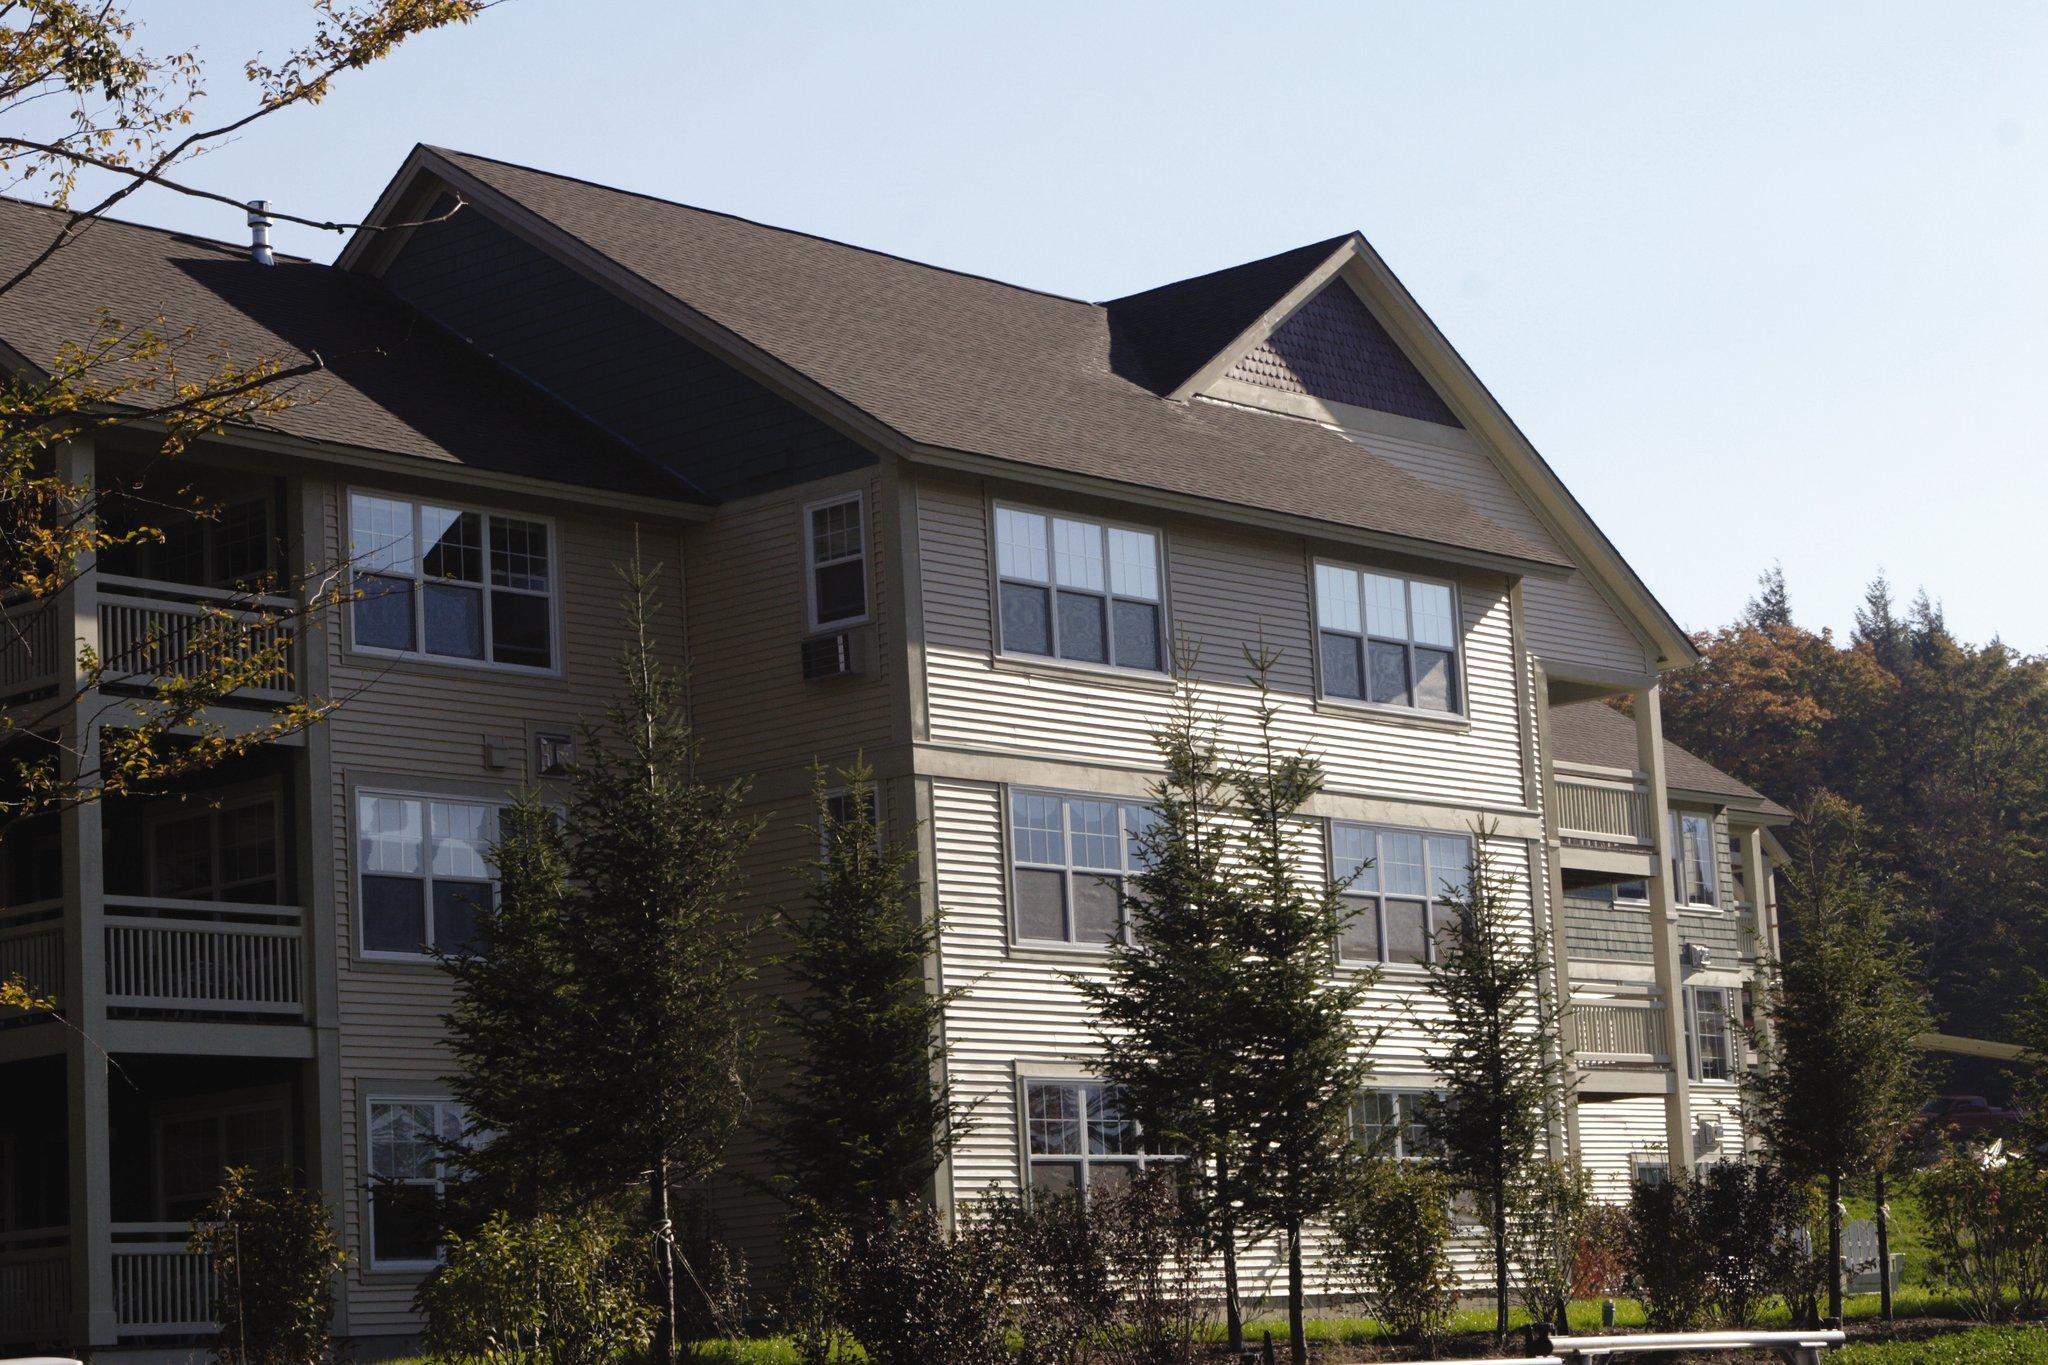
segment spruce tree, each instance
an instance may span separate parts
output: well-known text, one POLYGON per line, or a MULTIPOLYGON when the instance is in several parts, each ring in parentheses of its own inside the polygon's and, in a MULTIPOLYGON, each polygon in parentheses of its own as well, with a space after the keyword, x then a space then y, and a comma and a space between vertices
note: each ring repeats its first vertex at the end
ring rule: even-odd
POLYGON ((794 942, 785 962, 804 990, 781 1006, 800 1047, 775 1129, 791 1191, 804 1209, 815 1210, 843 1228, 861 1229, 889 1206, 922 1198, 935 1170, 957 1140, 948 1086, 935 1078, 947 1054, 939 1031, 946 1003, 953 996, 928 989, 925 966, 937 943, 938 925, 923 914, 913 846, 907 839, 884 843, 879 834, 872 769, 860 763, 841 773, 846 799, 840 812, 828 798, 825 771, 815 773, 814 800, 823 852, 809 866, 807 906, 785 916, 794 942))
POLYGON ((1477 828, 1463 887, 1446 885, 1438 892, 1453 914, 1433 936, 1434 950, 1426 969, 1429 987, 1443 1007, 1423 1020, 1432 1044, 1430 1066, 1441 1077, 1441 1089, 1424 1101, 1424 1120, 1432 1136, 1442 1144, 1446 1169, 1476 1197, 1489 1222, 1496 1297, 1496 1334, 1504 1337, 1509 1327, 1511 1226, 1545 1137, 1545 1121, 1557 1103, 1561 1076, 1555 1008, 1546 993, 1544 956, 1513 901, 1513 882, 1496 867, 1488 851, 1489 829, 1477 828))
POLYGON ((1842 799, 1823 793, 1801 808, 1794 830, 1783 907, 1784 942, 1780 959, 1771 965, 1765 1004, 1771 1023, 1767 1041, 1760 1041, 1764 1065, 1744 1082, 1754 1123, 1775 1161, 1795 1175, 1826 1180, 1830 1317, 1840 1318, 1842 1309, 1841 1239, 1843 1183, 1851 1176, 1883 1171, 1927 1093, 1922 1058, 1913 1040, 1932 1025, 1913 957, 1894 935, 1900 895, 1895 884, 1872 870, 1858 811, 1842 799))

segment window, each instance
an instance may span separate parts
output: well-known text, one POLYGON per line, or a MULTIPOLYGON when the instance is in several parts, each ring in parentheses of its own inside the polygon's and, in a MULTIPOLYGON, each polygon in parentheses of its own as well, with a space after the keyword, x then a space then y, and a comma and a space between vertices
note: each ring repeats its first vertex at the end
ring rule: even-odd
POLYGON ((127 499, 114 499, 108 506, 115 531, 128 530, 130 522, 143 521, 158 525, 160 537, 144 537, 131 544, 110 547, 102 556, 102 566, 108 573, 157 581, 245 591, 271 587, 277 565, 277 541, 270 498, 258 498, 208 504, 204 515, 183 515, 161 520, 138 501, 131 507, 127 499))
POLYGON ((210 1204, 228 1167, 252 1168, 260 1189, 274 1189, 283 1186, 291 1163, 289 1127, 285 1105, 273 1102, 165 1116, 157 1122, 156 1179, 158 1213, 163 1221, 188 1221, 210 1204))
POLYGON ((881 847, 881 822, 879 792, 875 786, 869 785, 856 791, 847 787, 828 791, 824 798, 824 817, 819 826, 820 858, 829 857, 831 852, 831 830, 844 828, 864 815, 872 833, 875 846, 881 847))
POLYGON ((466 1119, 460 1106, 445 1099, 370 1099, 368 1105, 369 1244, 372 1268, 430 1268, 440 1256, 440 1202, 450 1180, 446 1150, 463 1142, 466 1119))
POLYGON ((1117 1188, 1146 1166, 1174 1158, 1144 1151, 1140 1125, 1125 1113, 1117 1089, 1096 1082, 1027 1080, 1024 1084, 1029 1185, 1034 1194, 1041 1192, 1087 1197, 1096 1190, 1117 1188))
POLYGON ((995 513, 998 571, 1000 648, 1006 652, 1157 672, 1165 670, 1159 539, 1152 532, 998 506, 995 513))
POLYGON ((1335 822, 1331 827, 1332 863, 1339 878, 1352 877, 1343 895, 1349 915, 1340 934, 1339 959, 1350 962, 1424 963, 1437 952, 1436 934, 1448 925, 1456 912, 1445 897, 1464 893, 1471 856, 1470 841, 1465 837, 1335 822))
POLYGON ((264 797, 182 814, 153 823, 149 832, 149 882, 151 895, 178 899, 271 905, 281 904, 278 868, 279 832, 275 802, 264 797))
POLYGON ((351 557, 354 573, 353 641, 356 648, 540 669, 552 667, 552 594, 550 530, 545 522, 430 505, 362 493, 350 494, 351 557))
POLYGON ((575 741, 571 735, 560 733, 537 733, 535 737, 535 772, 540 777, 563 777, 568 775, 576 761, 575 741))
POLYGON ((1654 1156, 1632 1155, 1630 1159, 1632 1181, 1635 1185, 1648 1188, 1666 1185, 1670 1182, 1670 1164, 1661 1152, 1654 1156))
POLYGON ((361 792, 357 805, 360 892, 358 902, 362 949, 367 953, 423 955, 429 946, 450 950, 475 941, 475 914, 493 895, 493 874, 487 852, 497 833, 497 808, 483 803, 361 792))
POLYGON ((1429 1092, 1417 1090, 1368 1090, 1359 1096, 1353 1107, 1354 1132, 1365 1145, 1395 1159, 1412 1161, 1442 1156, 1443 1146, 1428 1130, 1422 1119, 1423 1106, 1429 1092))
POLYGON ((1680 904, 1710 907, 1718 905, 1717 848, 1713 819, 1709 814, 1693 812, 1672 812, 1673 893, 1680 904))
POLYGON ((1688 1007, 1687 1047, 1691 1078, 1696 1081, 1726 1081, 1733 1078, 1733 1051, 1730 1027, 1730 991, 1725 988, 1696 987, 1687 989, 1688 1007))
POLYGON ((811 505, 805 509, 810 626, 813 631, 867 620, 867 577, 862 496, 855 494, 832 501, 811 505))
POLYGON ((1126 878, 1141 868, 1139 837, 1154 817, 1148 807, 1132 803, 1015 790, 1010 796, 1012 869, 1013 925, 1017 939, 1102 945, 1127 936, 1122 906, 1126 878))
POLYGON ((1324 696, 1448 713, 1462 711, 1457 660, 1457 597, 1450 584, 1317 563, 1315 569, 1317 618, 1322 691, 1324 696))

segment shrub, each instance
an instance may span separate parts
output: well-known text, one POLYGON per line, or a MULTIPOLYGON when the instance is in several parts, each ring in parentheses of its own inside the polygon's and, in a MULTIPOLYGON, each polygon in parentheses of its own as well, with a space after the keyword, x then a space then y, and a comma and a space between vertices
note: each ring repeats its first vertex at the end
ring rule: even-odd
POLYGON ((1572 1296, 1579 1243, 1592 1206, 1590 1174, 1575 1163, 1542 1162, 1530 1169, 1511 1203, 1510 1233, 1518 1296, 1534 1321, 1549 1322, 1564 1330, 1566 1305, 1572 1296))
POLYGON ((801 1365, 829 1365, 844 1334, 839 1307, 846 1268, 852 1260, 852 1238, 842 1224, 821 1207, 799 1196, 795 1212, 785 1228, 784 1241, 786 1273, 780 1317, 801 1365))
POLYGON ((2000 1144, 1949 1155, 1926 1169, 1920 1177, 1920 1199, 1940 1274, 1963 1297, 1973 1315, 1984 1321, 2040 1315, 2048 1306, 2048 1172, 2040 1163, 2006 1155, 2000 1144))
POLYGON ((433 1360, 501 1365, 546 1362, 550 1365, 605 1365, 620 1355, 646 1349, 655 1315, 637 1291, 640 1269, 617 1232, 593 1219, 546 1215, 520 1222, 498 1212, 468 1236, 448 1234, 443 1264, 419 1287, 413 1304, 425 1320, 424 1349, 433 1360))
POLYGON ((334 1237, 326 1204, 312 1191, 293 1189, 265 1192, 254 1187, 254 1172, 247 1168, 230 1169, 211 1203, 195 1223, 189 1249, 211 1257, 216 1277, 213 1311, 220 1328, 213 1354, 228 1365, 310 1365, 329 1353, 333 1279, 345 1261, 334 1237))
POLYGON ((1170 1168, 1144 1172, 1123 1189, 1096 1201, 1092 1212, 1118 1294, 1117 1310, 1104 1353, 1120 1365, 1184 1365, 1195 1358, 1203 1324, 1200 1278, 1206 1260, 1198 1218, 1184 1204, 1170 1168))
POLYGON ((1750 1326, 1763 1299, 1782 1290, 1810 1241, 1802 1243, 1810 1196, 1806 1188, 1771 1165, 1746 1162, 1722 1162, 1708 1166, 1691 1185, 1690 1198, 1696 1234, 1711 1252, 1711 1304, 1722 1323, 1730 1327, 1750 1326))
POLYGON ((1099 1226, 1098 1210, 1087 1209, 1079 1197, 1043 1194, 1030 1200, 1005 1192, 992 1196, 979 1210, 988 1233, 1011 1259, 1021 1365, 1071 1365, 1080 1360, 1090 1339, 1104 1333, 1116 1311, 1118 1297, 1099 1226))
POLYGON ((1622 1294, 1626 1289, 1629 1216, 1626 1207, 1604 1204, 1592 1204, 1586 1210, 1573 1249, 1570 1297, 1574 1299, 1611 1298, 1622 1294))
POLYGON ((1450 1256, 1452 1182, 1440 1169, 1419 1163, 1382 1160, 1372 1162, 1331 1225, 1342 1273, 1357 1286, 1372 1316, 1387 1330, 1425 1350, 1432 1350, 1447 1328, 1458 1299, 1458 1284, 1450 1256))
POLYGON ((920 1365, 940 1360, 959 1365, 1007 1365, 1011 1358, 1006 1343, 1012 1259, 987 1221, 964 1222, 956 1236, 948 1237, 937 1215, 922 1205, 895 1208, 873 1231, 848 1240, 837 1302, 838 1319, 875 1365, 920 1365))
POLYGON ((1694 1182, 1676 1171, 1669 1180, 1656 1184, 1639 1184, 1632 1190, 1625 1257, 1627 1286, 1642 1302, 1653 1331, 1694 1331, 1710 1318, 1713 1289, 1713 1250, 1700 1235, 1694 1182))

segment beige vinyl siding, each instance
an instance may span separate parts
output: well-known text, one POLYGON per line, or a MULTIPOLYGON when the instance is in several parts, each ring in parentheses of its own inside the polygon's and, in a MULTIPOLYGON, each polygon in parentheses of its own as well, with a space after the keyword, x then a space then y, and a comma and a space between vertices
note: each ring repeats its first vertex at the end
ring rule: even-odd
MULTIPOLYGON (((964 992, 945 1013, 950 1076, 958 1105, 971 1108, 971 1124, 952 1161, 952 1196, 959 1210, 999 1190, 1016 1190, 1023 1173, 1023 1146, 1018 1109, 1018 1078, 1084 1074, 1095 1054, 1088 1004, 1069 977, 1102 977, 1104 959, 1094 951, 1011 945, 1009 930, 1003 792, 1000 785, 942 780, 933 782, 932 833, 941 924, 941 965, 945 986, 964 992)), ((1365 1028, 1385 1027, 1373 1054, 1378 1084, 1388 1088, 1427 1088, 1425 1020, 1442 1009, 1415 970, 1388 970, 1358 1017, 1365 1028)), ((1513 906, 1526 920, 1528 852, 1524 843, 1501 839, 1488 848, 1513 882, 1513 906)), ((1247 1293, 1279 1294, 1284 1286, 1276 1248, 1267 1244, 1246 1257, 1247 1293)), ((1321 1286, 1324 1257, 1313 1239, 1308 1252, 1313 1278, 1321 1286)), ((1321 848, 1320 828, 1312 826, 1303 833, 1307 847, 1321 848)))
POLYGON ((1693 1117, 1697 1158, 1702 1162, 1735 1161, 1743 1158, 1746 1138, 1739 1089, 1733 1084, 1705 1085, 1695 1082, 1690 1091, 1690 1112, 1693 1117), (1716 1126, 1721 1136, 1709 1151, 1700 1127, 1703 1121, 1716 1126))
MULTIPOLYGON (((1282 743, 1312 747, 1326 767, 1332 792, 1519 808, 1524 800, 1509 586, 1499 575, 1464 575, 1458 582, 1463 642, 1461 687, 1470 720, 1446 725, 1431 724, 1426 713, 1365 713, 1314 698, 1309 545, 1283 536, 1251 536, 1189 520, 1142 516, 1125 510, 1122 516, 1163 532, 1169 627, 1183 646, 1200 650, 1193 673, 1203 684, 1203 702, 1222 714, 1226 739, 1248 741, 1255 703, 1242 651, 1261 645, 1279 655, 1272 679, 1283 708, 1279 731, 1282 743)), ((1161 675, 1132 675, 995 656, 986 499, 980 486, 970 481, 920 481, 918 496, 926 638, 925 683, 933 744, 1147 770, 1158 763, 1152 736, 1172 709, 1170 689, 1161 675)))
POLYGON ((1631 1189, 1631 1158, 1638 1156, 1658 1162, 1666 1161, 1665 1098, 1653 1096, 1606 1097, 1581 1096, 1577 1101, 1581 1164, 1591 1173, 1594 1197, 1604 1202, 1626 1203, 1631 1189))

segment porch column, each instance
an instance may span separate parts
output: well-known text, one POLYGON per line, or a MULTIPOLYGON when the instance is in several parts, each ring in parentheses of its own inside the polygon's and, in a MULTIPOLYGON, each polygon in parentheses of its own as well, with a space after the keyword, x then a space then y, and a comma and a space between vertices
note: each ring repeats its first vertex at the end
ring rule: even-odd
POLYGON ((1758 962, 1752 978, 1757 1005, 1756 1025, 1760 1044, 1769 1044, 1771 1023, 1764 1007, 1764 996, 1772 976, 1765 962, 1776 959, 1777 949, 1772 901, 1773 895, 1769 864, 1763 846, 1763 829, 1753 825, 1740 832, 1740 854, 1751 919, 1750 929, 1758 962))
POLYGON ((1660 686, 1653 684, 1634 693, 1633 704, 1638 750, 1638 767, 1647 777, 1648 818, 1654 872, 1648 880, 1655 978, 1666 1005, 1666 1047, 1670 1062, 1667 1074, 1666 1109, 1667 1152, 1673 1176, 1693 1170, 1693 1149, 1686 1042, 1685 1000, 1680 959, 1679 919, 1671 883, 1672 867, 1671 830, 1661 722, 1660 686))
POLYGON ((1572 987, 1564 899, 1561 835, 1552 777, 1547 671, 1539 660, 1531 663, 1536 748, 1533 787, 1542 812, 1541 879, 1532 877, 1532 896, 1537 904, 1537 924, 1548 930, 1550 957, 1550 991, 1557 1010, 1558 1047, 1563 1133, 1552 1132, 1552 1160, 1580 1161, 1581 1147, 1577 1092, 1579 1077, 1569 1037, 1572 987))
MULTIPOLYGON (((111 1346, 117 1338, 112 1282, 108 1068, 105 1046, 105 945, 101 807, 96 800, 64 810, 59 817, 65 908, 65 1008, 72 1025, 66 1044, 69 1219, 71 1239, 71 1341, 82 1346, 111 1346)), ((82 691, 88 681, 78 663, 81 649, 100 650, 94 556, 81 557, 72 584, 59 596, 57 640, 64 655, 57 661, 60 694, 73 698, 64 721, 60 773, 67 781, 89 776, 96 765, 100 734, 94 722, 95 696, 82 691)), ((57 474, 69 484, 90 489, 97 478, 92 444, 77 440, 58 449, 57 474)))

